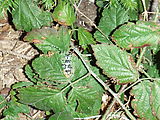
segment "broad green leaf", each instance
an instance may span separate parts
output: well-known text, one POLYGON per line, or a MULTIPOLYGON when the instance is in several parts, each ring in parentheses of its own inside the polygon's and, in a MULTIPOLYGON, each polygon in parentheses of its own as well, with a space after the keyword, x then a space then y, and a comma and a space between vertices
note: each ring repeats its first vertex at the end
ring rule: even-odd
POLYGON ((58 6, 54 9, 53 16, 54 20, 58 22, 63 25, 71 26, 75 21, 76 17, 75 19, 75 14, 73 9, 69 3, 70 2, 61 1, 59 0, 58 6))
POLYGON ((62 56, 58 54, 55 54, 51 56, 42 56, 34 60, 32 64, 33 68, 36 72, 37 73, 38 73, 40 78, 44 79, 44 81, 59 82, 65 82, 67 81, 63 71, 62 63, 61 58, 62 56))
POLYGON ((62 112, 60 112, 56 113, 49 118, 49 120, 73 120, 75 119, 71 116, 70 112, 64 111, 62 112))
MULTIPOLYGON (((129 17, 128 16, 128 12, 120 6, 119 7, 115 7, 111 6, 110 8, 105 8, 102 14, 102 17, 101 17, 99 25, 98 24, 99 30, 100 28, 107 37, 108 37, 115 28, 120 25, 123 24, 128 21, 129 17)), ((94 36, 95 37, 97 41, 104 43, 108 43, 109 42, 106 38, 105 40, 105 37, 98 31, 97 30, 94 36)))
POLYGON ((117 83, 122 84, 134 82, 137 80, 139 75, 137 69, 135 68, 135 64, 132 57, 125 51, 123 51, 117 47, 113 45, 106 45, 102 44, 100 45, 94 45, 92 46, 94 53, 95 56, 97 60, 97 65, 102 68, 104 72, 107 76, 117 80, 117 83))
POLYGON ((56 89, 46 88, 48 87, 36 86, 31 86, 29 87, 18 89, 19 94, 16 96, 19 98, 19 102, 29 105, 30 105, 42 110, 53 110, 55 112, 59 112, 63 111, 64 108, 65 110, 65 105, 66 103, 64 97, 60 91, 56 89))
POLYGON ((78 30, 78 35, 79 45, 82 45, 83 48, 86 48, 88 46, 86 45, 92 44, 96 43, 95 42, 93 38, 91 33, 90 33, 86 30, 84 28, 80 27, 78 30))
MULTIPOLYGON (((33 106, 39 109, 46 110, 52 110, 56 113, 49 119, 53 119, 62 118, 63 120, 64 115, 63 113, 62 117, 60 113, 66 111, 70 112, 67 115, 69 118, 68 120, 72 119, 69 116, 70 113, 70 116, 79 117, 85 117, 95 115, 97 115, 100 109, 101 105, 101 98, 104 91, 103 90, 102 86, 89 74, 87 74, 88 72, 83 64, 79 58, 73 54, 69 53, 71 54, 69 58, 68 57, 68 53, 53 53, 55 54, 47 55, 43 55, 38 58, 35 59, 32 63, 32 69, 28 66, 28 71, 32 73, 33 71, 42 79, 37 81, 38 82, 46 83, 48 85, 54 85, 53 89, 49 88, 40 86, 29 86, 26 88, 20 88, 18 91, 18 97, 20 102, 26 104, 33 106), (71 76, 67 77, 64 73, 64 69, 62 66, 65 62, 67 66, 69 62, 71 66, 71 76), (84 97, 88 97, 84 99, 89 101, 83 101, 84 97), (86 104, 91 102, 93 103, 91 104, 86 104), (81 95, 82 96, 77 96, 77 95, 81 95), (30 98, 29 100, 26 98, 30 98), (65 60, 70 60, 68 61, 65 60), (67 100, 66 102, 64 101, 67 100)), ((34 77, 34 75, 30 74, 29 73, 30 78, 34 77)), ((87 64, 90 62, 86 60, 87 64)))
MULTIPOLYGON (((75 56, 71 56, 71 60, 65 60, 66 56, 65 54, 59 54, 55 53, 54 55, 48 56, 42 56, 38 58, 33 61, 32 66, 36 74, 37 73, 41 79, 46 82, 50 82, 50 84, 56 84, 61 83, 61 85, 64 84, 64 85, 72 81, 74 81, 80 78, 86 74, 87 72, 86 68, 84 66, 80 60, 76 57, 75 56), (67 76, 64 71, 63 65, 66 62, 70 62, 69 66, 71 67, 71 74, 67 76), (69 79, 71 80, 68 80, 69 79)), ((68 63, 66 64, 68 67, 68 63)))
POLYGON ((126 49, 137 48, 148 46, 153 46, 153 47, 157 46, 159 41, 160 41, 160 36, 159 32, 160 26, 159 26, 154 23, 150 22, 139 21, 135 24, 133 23, 129 23, 127 24, 122 26, 118 29, 116 31, 113 35, 113 39, 116 43, 119 46, 126 49))
POLYGON ((134 115, 137 115, 140 119, 153 120, 157 120, 155 116, 152 113, 150 102, 151 87, 152 83, 148 81, 142 81, 142 82, 138 84, 132 88, 131 93, 134 97, 136 99, 132 100, 131 104, 134 109, 134 110, 136 114, 134 115))
POLYGON ((160 81, 159 80, 155 80, 151 89, 150 103, 152 111, 152 112, 158 119, 159 120, 160 118, 160 101, 159 103, 160 99, 160 81))
POLYGON ((13 99, 12 101, 11 101, 7 104, 8 106, 8 108, 3 111, 3 115, 6 116, 8 115, 14 117, 18 117, 18 114, 21 113, 29 113, 30 111, 28 106, 14 101, 13 99))
MULTIPOLYGON (((72 79, 71 82, 75 84, 72 84, 73 90, 72 92, 72 89, 69 93, 69 101, 68 99, 70 106, 69 104, 70 108, 69 111, 71 111, 72 116, 79 118, 80 117, 86 117, 94 115, 97 115, 100 109, 101 105, 101 98, 104 91, 102 87, 93 77, 89 75, 82 79, 81 78, 87 75, 87 71, 83 64, 82 63, 78 58, 73 56, 72 58, 73 76, 72 75, 70 79, 72 79), (87 106, 85 105, 88 103, 83 102, 83 97, 79 96, 79 97, 75 94, 80 94, 80 90, 84 91, 85 92, 85 88, 87 88, 88 92, 87 96, 89 97, 85 98, 89 100, 88 101, 95 99, 98 101, 93 101, 92 104, 88 104, 87 106), (87 112, 85 111, 89 108, 90 110, 87 112), (85 108, 81 107, 84 106, 87 108, 83 107, 85 108), (91 97, 91 93, 93 93, 92 95, 91 97), (78 101, 80 102, 76 102, 76 100, 78 101), (80 78, 82 80, 79 80, 80 78), (72 99, 72 100, 70 99, 71 97, 72 99), (76 110, 75 112, 75 108, 76 110)), ((94 71, 96 74, 99 75, 95 69, 94 71)), ((86 63, 89 64, 89 60, 88 62, 85 58, 86 63)), ((86 94, 86 93, 81 93, 83 94, 82 96, 86 94)))
POLYGON ((39 49, 45 53, 46 53, 50 51, 54 52, 57 51, 64 52, 69 50, 70 42, 70 36, 67 28, 63 27, 62 27, 57 31, 56 29, 52 28, 45 28, 34 30, 27 34, 27 37, 26 35, 25 40, 35 43, 35 44, 39 49))
POLYGON ((90 115, 88 116, 96 115, 98 114, 98 110, 100 109, 101 104, 101 100, 102 92, 100 95, 96 90, 96 88, 83 87, 79 88, 81 87, 75 87, 70 91, 69 96, 69 100, 68 98, 69 103, 77 103, 76 111, 79 113, 83 114, 83 116, 85 116, 90 115))
POLYGON ((34 28, 41 28, 43 26, 49 26, 51 24, 52 20, 51 14, 49 12, 43 11, 31 0, 16 0, 17 2, 17 7, 14 8, 12 12, 13 18, 13 22, 16 28, 16 29, 21 30, 30 31, 34 28))

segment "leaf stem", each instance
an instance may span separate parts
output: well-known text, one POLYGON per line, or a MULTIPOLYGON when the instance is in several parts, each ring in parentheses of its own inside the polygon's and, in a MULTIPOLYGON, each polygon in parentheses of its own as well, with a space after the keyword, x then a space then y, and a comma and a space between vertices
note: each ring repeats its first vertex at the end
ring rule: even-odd
POLYGON ((144 78, 140 79, 135 82, 129 86, 120 93, 122 93, 126 92, 128 90, 138 83, 144 80, 149 80, 151 78, 144 78))
POLYGON ((111 93, 113 96, 125 111, 127 115, 128 115, 131 120, 136 120, 136 119, 129 111, 124 105, 119 98, 117 94, 110 89, 109 86, 106 85, 103 81, 104 80, 102 80, 92 71, 83 58, 81 54, 77 48, 75 48, 74 51, 78 56, 81 60, 88 71, 100 84, 104 87, 104 89, 111 93))
POLYGON ((139 68, 140 62, 141 64, 142 59, 147 47, 144 47, 141 53, 136 65, 137 68, 139 68))
POLYGON ((86 74, 77 80, 75 80, 75 81, 71 83, 62 90, 61 92, 63 92, 68 88, 74 84, 87 77, 91 74, 88 73, 86 74))

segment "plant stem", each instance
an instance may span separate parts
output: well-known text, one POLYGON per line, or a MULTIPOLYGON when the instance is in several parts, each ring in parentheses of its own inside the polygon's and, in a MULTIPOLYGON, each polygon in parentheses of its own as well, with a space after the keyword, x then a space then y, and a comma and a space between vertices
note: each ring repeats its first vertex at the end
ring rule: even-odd
POLYGON ((142 2, 144 9, 144 21, 147 20, 148 22, 148 12, 147 11, 146 4, 145 0, 142 0, 142 2))
POLYGON ((142 78, 144 79, 140 79, 135 82, 122 91, 123 94, 125 92, 138 83, 144 80, 149 80, 151 78, 142 78))
POLYGON ((142 59, 147 47, 144 47, 141 53, 136 65, 137 68, 139 68, 140 62, 141 64, 142 59))
POLYGON ((86 68, 91 75, 104 87, 104 89, 111 93, 116 100, 121 106, 125 111, 128 116, 131 120, 136 120, 136 119, 129 111, 124 105, 119 98, 117 94, 112 91, 109 87, 109 86, 106 85, 103 81, 104 80, 102 80, 92 71, 83 58, 81 54, 77 48, 75 48, 74 51, 79 57, 86 68))
MULTIPOLYGON (((112 102, 109 106, 102 118, 102 120, 106 120, 108 115, 109 114, 111 109, 115 103, 117 101, 115 100, 117 99, 113 98, 112 102)), ((127 87, 127 83, 125 86, 124 84, 120 90, 119 89, 118 95, 120 96, 123 92, 122 91, 127 87)))
POLYGON ((87 74, 83 76, 77 80, 71 83, 62 90, 61 92, 63 92, 68 88, 74 84, 87 77, 91 74, 88 73, 87 74))

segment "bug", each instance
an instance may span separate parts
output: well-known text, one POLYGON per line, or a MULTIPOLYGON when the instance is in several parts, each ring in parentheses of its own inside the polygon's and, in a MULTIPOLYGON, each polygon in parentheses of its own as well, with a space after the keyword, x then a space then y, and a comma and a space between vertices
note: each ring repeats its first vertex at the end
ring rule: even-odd
POLYGON ((62 66, 64 70, 64 74, 68 79, 72 74, 72 69, 73 71, 72 67, 71 60, 72 55, 70 51, 69 53, 66 54, 64 58, 62 66))

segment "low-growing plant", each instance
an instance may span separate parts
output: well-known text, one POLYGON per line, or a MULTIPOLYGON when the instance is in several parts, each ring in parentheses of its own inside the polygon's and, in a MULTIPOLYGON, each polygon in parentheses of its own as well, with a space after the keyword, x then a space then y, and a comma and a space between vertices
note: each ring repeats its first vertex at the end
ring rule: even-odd
POLYGON ((134 120, 138 119, 155 120, 160 120, 160 97, 159 93, 160 89, 159 60, 160 27, 158 24, 148 20, 146 14, 144 14, 144 20, 139 20, 139 16, 141 16, 143 11, 146 11, 148 0, 117 0, 96 0, 95 3, 97 7, 99 22, 97 23, 92 21, 79 10, 77 5, 82 0, 53 0, 0 0, 0 8, 1 18, 10 13, 12 16, 12 20, 13 24, 17 30, 21 30, 28 33, 23 40, 29 42, 36 47, 40 54, 25 66, 24 71, 30 82, 21 82, 13 84, 10 94, 10 100, 0 95, 0 108, 3 109, 2 116, 7 120, 12 120, 19 119, 18 113, 23 113, 29 117, 30 107, 47 112, 46 113, 43 119, 56 120, 91 119, 98 118, 103 120, 116 118, 114 119, 120 119, 119 112, 124 112, 126 118, 134 120), (85 17, 95 29, 91 33, 82 27, 77 27, 76 22, 76 13, 78 13, 85 17), (106 106, 102 105, 102 99, 107 93, 111 100, 104 99, 103 102, 109 102, 106 106), (116 104, 118 108, 113 106, 116 104))

